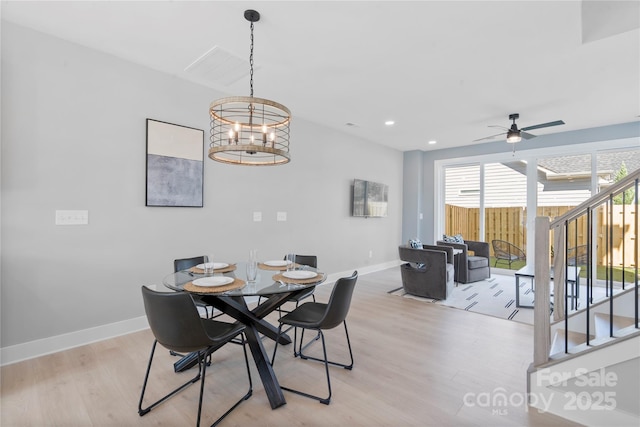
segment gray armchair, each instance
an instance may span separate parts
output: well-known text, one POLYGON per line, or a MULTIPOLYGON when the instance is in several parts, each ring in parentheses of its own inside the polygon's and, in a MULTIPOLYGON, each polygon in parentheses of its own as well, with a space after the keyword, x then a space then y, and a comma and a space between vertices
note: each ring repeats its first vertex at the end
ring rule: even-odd
POLYGON ((399 248, 399 255, 401 260, 406 262, 401 267, 402 284, 405 292, 413 295, 430 298, 443 300, 447 298, 453 287, 455 270, 453 264, 454 260, 453 249, 449 247, 427 245, 423 245, 423 249, 412 248, 409 246, 401 245, 399 248))
POLYGON ((490 248, 488 243, 475 241, 465 240, 464 243, 453 243, 441 241, 436 242, 438 246, 445 246, 462 250, 455 262, 455 281, 461 283, 470 283, 486 279, 490 277, 490 267, 489 263, 490 253, 490 248), (469 251, 473 251, 473 255, 469 254, 469 251))

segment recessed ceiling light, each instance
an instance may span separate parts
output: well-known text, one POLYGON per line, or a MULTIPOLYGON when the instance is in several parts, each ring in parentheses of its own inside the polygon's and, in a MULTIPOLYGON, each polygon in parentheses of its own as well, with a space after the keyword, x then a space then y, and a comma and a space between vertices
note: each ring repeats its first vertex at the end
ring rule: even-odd
POLYGON ((385 120, 385 125, 387 126, 391 126, 395 124, 395 121, 391 120, 387 120, 386 122, 385 120))
POLYGON ((433 145, 437 143, 437 141, 435 140, 432 140, 428 141, 429 146, 430 145, 433 145))

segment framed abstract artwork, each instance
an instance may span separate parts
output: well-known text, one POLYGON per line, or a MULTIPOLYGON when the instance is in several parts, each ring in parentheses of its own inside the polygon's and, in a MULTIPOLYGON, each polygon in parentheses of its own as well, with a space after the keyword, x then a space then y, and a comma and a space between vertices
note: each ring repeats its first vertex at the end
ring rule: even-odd
POLYGON ((203 207, 203 175, 204 153, 204 130, 154 120, 146 119, 146 141, 147 145, 146 162, 146 206, 199 207, 203 207))

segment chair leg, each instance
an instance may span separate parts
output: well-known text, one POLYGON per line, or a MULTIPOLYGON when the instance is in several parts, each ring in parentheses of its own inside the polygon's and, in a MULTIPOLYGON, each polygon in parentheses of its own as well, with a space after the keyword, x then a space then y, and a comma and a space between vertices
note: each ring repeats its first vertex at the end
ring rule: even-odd
MULTIPOLYGON (((319 361, 324 363, 327 380, 328 396, 324 398, 286 387, 281 385, 281 389, 301 395, 310 398, 317 400, 321 403, 328 405, 330 403, 332 392, 330 380, 329 365, 339 366, 349 370, 352 370, 354 362, 346 321, 344 321, 345 334, 350 355, 350 364, 344 364, 328 360, 324 335, 321 330, 318 330, 318 335, 321 338, 324 358, 321 359, 305 355, 302 353, 304 349, 317 340, 317 336, 303 347, 303 343, 305 328, 302 328, 301 338, 298 353, 302 359, 319 361)), ((273 366, 275 359, 279 339, 282 332, 282 324, 280 324, 278 331, 278 338, 275 345, 271 365, 273 366)), ((294 355, 295 353, 295 342, 294 340, 294 355)))
MULTIPOLYGON (((139 415, 143 416, 149 412, 155 407, 200 379, 201 382, 196 426, 200 425, 204 385, 207 365, 206 360, 210 360, 212 351, 198 353, 198 363, 199 367, 197 375, 186 383, 180 386, 156 402, 146 408, 142 408, 142 404, 147 385, 152 362, 157 343, 157 340, 154 340, 148 365, 141 393, 138 409, 139 415)), ((242 337, 243 350, 249 383, 249 388, 246 394, 241 398, 228 410, 211 425, 216 426, 243 401, 248 399, 252 394, 252 380, 246 347, 246 340, 242 337)))
MULTIPOLYGON (((300 351, 296 349, 297 337, 297 329, 299 328, 294 328, 294 342, 293 340, 294 347, 293 345, 294 351, 294 357, 297 357, 301 355, 301 351, 303 350, 302 346, 302 342, 304 333, 304 328, 301 335, 300 347, 300 351)), ((320 332, 319 329, 315 337, 308 343, 303 347, 306 348, 314 342, 320 339, 320 332)), ((284 331, 287 332, 290 328, 284 331)))
MULTIPOLYGON (((296 350, 297 334, 297 329, 299 328, 294 328, 294 339, 293 343, 294 353, 294 357, 298 357, 301 353, 296 350)), ((320 337, 320 333, 319 330, 316 336, 312 341, 316 341, 321 338, 320 337)), ((315 295, 316 294, 311 294, 311 296, 313 300, 313 302, 316 302, 315 295)), ((289 331, 292 327, 289 327, 285 332, 285 333, 289 331)), ((296 302, 296 309, 298 306, 298 302, 296 302)), ((310 345, 310 343, 306 345, 310 345)))
MULTIPOLYGON (((248 377, 249 383, 249 387, 247 393, 243 396, 231 407, 210 426, 212 427, 217 426, 220 422, 236 408, 239 404, 248 399, 252 396, 252 380, 251 376, 250 369, 246 347, 246 340, 242 334, 241 338, 243 350, 248 377)), ((202 393, 204 386, 204 369, 206 369, 206 366, 204 366, 202 380, 200 400, 198 416, 198 427, 199 425, 200 413, 201 409, 202 397, 202 393)))
POLYGON ((324 359, 315 359, 324 362, 327 381, 328 395, 326 398, 321 397, 287 387, 281 385, 282 389, 296 394, 316 400, 323 404, 328 405, 330 404, 332 393, 330 380, 329 363, 327 357, 325 340, 322 331, 319 331, 322 343, 324 359))
POLYGON ((149 412, 158 405, 184 389, 197 381, 201 378, 201 374, 199 369, 195 377, 194 377, 165 396, 160 399, 146 408, 142 408, 142 405, 152 363, 157 343, 157 340, 154 340, 143 384, 140 398, 138 408, 139 415, 143 416, 149 412))
MULTIPOLYGON (((350 356, 350 364, 345 364, 333 361, 327 361, 329 364, 347 369, 352 370, 354 363, 354 361, 347 327, 346 320, 342 323, 344 323, 345 334, 350 356)), ((305 360, 313 360, 323 362, 322 359, 317 358, 303 354, 303 351, 318 338, 315 338, 303 347, 302 344, 303 339, 304 329, 303 329, 301 337, 299 353, 300 357, 305 360)))
MULTIPOLYGON (((282 325, 281 323, 278 329, 277 336, 275 340, 275 343, 272 357, 270 363, 271 366, 273 367, 276 354, 278 346, 278 343, 280 339, 280 337, 282 333, 282 325)), ((294 341, 294 345, 295 347, 295 343, 294 341)))
MULTIPOLYGON (((324 398, 306 393, 301 391, 289 388, 281 385, 281 389, 306 397, 311 398, 317 400, 321 403, 328 405, 330 403, 331 395, 331 388, 328 363, 324 338, 324 336, 319 329, 319 333, 322 339, 324 358, 326 375, 327 377, 328 392, 329 394, 327 398, 324 398)), ((271 361, 271 365, 273 366, 277 350, 279 338, 282 333, 282 324, 280 324, 278 331, 278 335, 274 349, 273 356, 271 361)))

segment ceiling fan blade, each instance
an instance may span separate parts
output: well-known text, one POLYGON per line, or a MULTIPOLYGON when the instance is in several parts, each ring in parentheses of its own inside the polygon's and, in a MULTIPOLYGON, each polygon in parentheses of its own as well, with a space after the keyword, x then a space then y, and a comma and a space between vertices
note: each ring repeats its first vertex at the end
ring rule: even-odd
POLYGON ((526 140, 531 139, 536 137, 537 136, 523 131, 521 129, 520 135, 522 138, 526 140))
POLYGON ((481 138, 479 139, 473 140, 472 142, 482 141, 483 140, 494 139, 499 136, 505 135, 507 133, 505 132, 498 134, 481 138))
POLYGON ((523 131, 531 130, 536 129, 554 126, 560 125, 564 125, 566 123, 565 122, 561 120, 557 120, 557 121, 550 122, 521 128, 520 130, 523 131))
POLYGON ((508 131, 509 129, 509 128, 499 125, 488 125, 488 127, 494 127, 503 129, 508 131))

